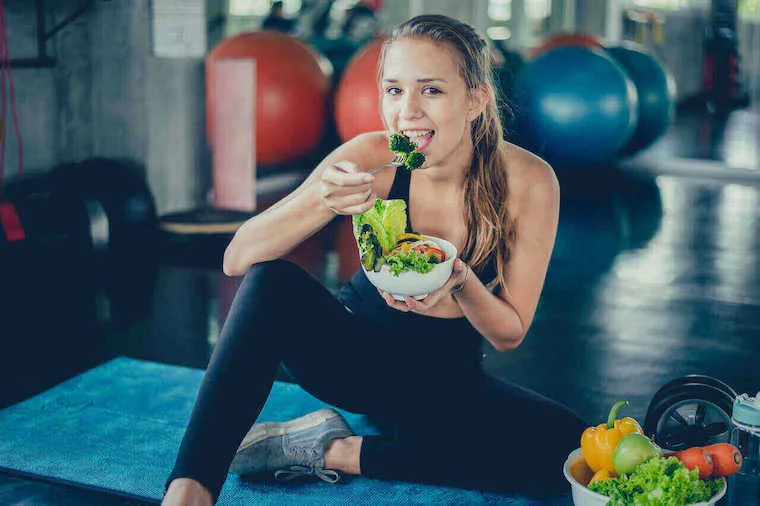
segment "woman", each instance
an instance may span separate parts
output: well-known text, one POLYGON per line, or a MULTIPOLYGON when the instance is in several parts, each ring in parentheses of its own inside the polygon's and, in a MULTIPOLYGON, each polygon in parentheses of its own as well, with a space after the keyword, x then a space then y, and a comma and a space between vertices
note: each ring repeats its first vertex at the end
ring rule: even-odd
POLYGON ((552 169, 539 158, 503 140, 486 44, 469 26, 444 16, 420 16, 401 25, 385 45, 381 58, 382 115, 388 131, 361 135, 333 151, 296 191, 240 227, 224 255, 225 274, 245 275, 212 357, 169 483, 164 504, 209 504, 216 499, 228 470, 242 474, 269 472, 285 478, 301 471, 335 482, 342 473, 522 493, 556 492, 566 489, 560 467, 587 424, 565 408, 533 392, 492 379, 481 370, 480 343, 484 336, 500 352, 516 348, 526 335, 539 300, 558 224, 559 188, 552 169), (335 297, 299 267, 278 259, 339 215, 354 215, 371 209, 377 197, 407 199, 410 226, 414 231, 450 240, 461 253, 446 284, 423 299, 398 301, 374 288, 360 269, 335 297), (335 411, 321 410, 285 424, 253 424, 266 400, 280 360, 305 390, 330 404, 379 419, 392 429, 383 436, 356 436, 335 411), (426 164, 415 172, 390 168, 371 175, 369 169, 389 162, 388 132, 404 132, 426 155, 426 164))

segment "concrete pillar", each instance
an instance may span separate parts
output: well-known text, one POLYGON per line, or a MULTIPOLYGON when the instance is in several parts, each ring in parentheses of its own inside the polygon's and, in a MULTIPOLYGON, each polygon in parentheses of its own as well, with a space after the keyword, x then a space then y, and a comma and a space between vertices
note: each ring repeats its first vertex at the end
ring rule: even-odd
POLYGON ((605 2, 605 24, 603 33, 605 40, 611 43, 621 42, 623 38, 623 10, 622 1, 614 0, 609 2, 605 2))
POLYGON ((606 15, 607 11, 606 6, 609 2, 606 0, 577 0, 576 21, 576 25, 577 31, 602 37, 605 32, 606 15))
POLYGON ((551 5, 551 13, 549 23, 549 29, 551 33, 557 33, 561 32, 565 33, 574 32, 576 29, 576 0, 552 0, 551 5))
POLYGON ((482 35, 485 36, 487 28, 492 24, 488 16, 488 0, 474 0, 472 5, 473 13, 473 25, 478 32, 482 35))
POLYGON ((148 173, 148 180, 160 214, 193 208, 203 203, 210 179, 210 155, 205 139, 205 82, 202 58, 157 58, 152 55, 151 40, 151 13, 149 0, 136 0, 129 2, 96 2, 92 27, 93 75, 93 142, 95 154, 108 157, 126 157, 144 165, 148 173))
POLYGON ((137 0, 133 2, 97 2, 94 7, 92 31, 93 77, 93 142, 95 155, 109 157, 127 157, 144 164, 147 160, 148 132, 146 96, 150 33, 150 25, 147 8, 148 0, 137 0))
MULTIPOLYGON (((63 163, 83 160, 93 156, 93 128, 92 79, 93 67, 91 55, 91 37, 92 11, 88 11, 56 34, 50 42, 54 44, 57 60, 53 72, 57 97, 57 163, 63 163)), ((57 3, 52 13, 55 24, 61 23, 76 5, 75 1, 57 3)))
POLYGON ((623 6, 621 0, 577 0, 576 10, 577 14, 577 29, 578 31, 601 37, 610 42, 616 42, 622 40, 623 6))
POLYGON ((526 0, 512 0, 511 11, 511 19, 509 23, 509 27, 512 33, 511 42, 512 47, 518 50, 530 48, 533 44, 533 38, 531 22, 527 15, 526 4, 526 0))

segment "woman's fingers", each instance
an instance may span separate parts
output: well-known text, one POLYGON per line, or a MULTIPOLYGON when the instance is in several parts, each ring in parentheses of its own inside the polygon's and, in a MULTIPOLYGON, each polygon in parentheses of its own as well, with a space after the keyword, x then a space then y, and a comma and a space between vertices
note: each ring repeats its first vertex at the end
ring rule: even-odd
POLYGON ((406 305, 406 303, 402 301, 398 301, 391 295, 387 292, 378 289, 378 291, 383 299, 384 299, 387 305, 391 307, 400 311, 407 312, 411 309, 406 305))
POLYGON ((360 214, 365 212, 371 209, 374 205, 375 200, 376 199, 372 198, 367 200, 367 202, 355 206, 351 206, 343 209, 344 213, 349 215, 360 214))
POLYGON ((369 184, 374 180, 374 176, 368 173, 358 171, 355 165, 351 164, 345 167, 351 167, 347 170, 341 166, 335 165, 330 166, 324 171, 322 180, 339 187, 355 187, 369 184))
POLYGON ((368 199, 373 191, 372 185, 364 185, 360 187, 354 187, 350 190, 343 188, 324 185, 322 191, 322 195, 324 199, 331 199, 335 202, 344 201, 344 199, 354 199, 352 200, 345 200, 348 205, 360 203, 368 199))
POLYGON ((425 313, 431 309, 438 301, 438 299, 432 292, 422 299, 418 300, 414 298, 409 296, 405 297, 405 303, 410 310, 420 313, 425 313))
POLYGON ((344 206, 360 205, 365 203, 369 200, 373 193, 372 188, 368 188, 366 191, 359 193, 355 193, 347 195, 341 198, 341 200, 344 206))
POLYGON ((341 162, 328 167, 322 174, 322 198, 326 206, 337 214, 348 215, 365 212, 371 208, 376 198, 372 185, 374 178, 371 174, 360 172, 355 164, 348 162, 341 162))
POLYGON ((324 175, 323 180, 338 187, 349 188, 370 184, 373 180, 373 176, 372 175, 360 173, 354 174, 331 172, 326 171, 324 175))
POLYGON ((376 195, 370 187, 366 192, 339 197, 335 196, 329 197, 325 197, 324 199, 328 206, 340 214, 357 214, 365 212, 374 206, 376 195))

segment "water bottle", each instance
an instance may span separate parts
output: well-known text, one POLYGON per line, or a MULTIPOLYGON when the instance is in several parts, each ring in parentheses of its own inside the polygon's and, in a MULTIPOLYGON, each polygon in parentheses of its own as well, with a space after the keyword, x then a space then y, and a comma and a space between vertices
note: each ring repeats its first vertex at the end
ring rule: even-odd
POLYGON ((760 391, 756 397, 751 397, 746 394, 738 395, 734 400, 731 423, 732 423, 730 442, 741 451, 743 458, 743 463, 739 472, 728 478, 727 502, 731 506, 760 506, 760 391))

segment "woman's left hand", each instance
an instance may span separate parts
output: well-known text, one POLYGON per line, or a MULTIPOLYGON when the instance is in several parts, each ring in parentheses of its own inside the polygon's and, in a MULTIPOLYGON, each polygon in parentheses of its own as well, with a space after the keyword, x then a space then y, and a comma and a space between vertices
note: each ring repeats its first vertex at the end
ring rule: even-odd
POLYGON ((464 282, 466 273, 469 268, 461 259, 457 258, 454 262, 451 276, 448 279, 440 288, 428 294, 424 299, 416 300, 410 296, 406 296, 403 301, 396 300, 390 293, 378 289, 378 291, 385 301, 387 305, 400 311, 407 312, 411 311, 422 314, 428 313, 441 299, 449 297, 453 288, 458 285, 464 282))

